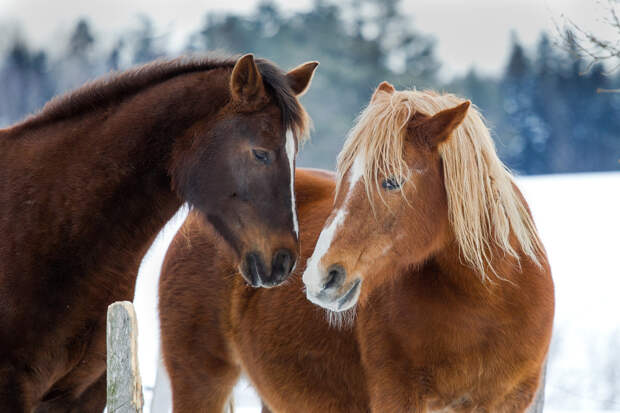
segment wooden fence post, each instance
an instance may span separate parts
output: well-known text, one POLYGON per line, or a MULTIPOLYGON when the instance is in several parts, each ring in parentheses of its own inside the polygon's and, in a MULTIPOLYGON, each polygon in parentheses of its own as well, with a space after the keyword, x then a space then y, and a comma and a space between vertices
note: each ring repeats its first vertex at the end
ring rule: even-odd
POLYGON ((107 319, 107 413, 141 413, 143 405, 142 385, 139 370, 137 352, 137 324, 135 312, 132 303, 125 301, 112 303, 108 308, 107 319))

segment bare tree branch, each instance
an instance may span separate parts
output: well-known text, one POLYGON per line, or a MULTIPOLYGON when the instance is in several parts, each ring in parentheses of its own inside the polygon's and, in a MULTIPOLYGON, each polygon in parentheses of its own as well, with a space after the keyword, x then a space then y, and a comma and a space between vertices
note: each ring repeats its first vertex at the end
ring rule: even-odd
POLYGON ((596 63, 606 63, 606 73, 612 73, 616 71, 620 68, 620 20, 618 8, 620 8, 620 0, 608 0, 607 12, 608 16, 603 17, 603 21, 616 31, 618 35, 615 40, 604 39, 600 35, 584 29, 570 18, 564 16, 564 24, 562 29, 557 23, 555 25, 560 37, 562 47, 575 55, 574 58, 583 58, 588 60, 585 72, 588 72, 596 63))

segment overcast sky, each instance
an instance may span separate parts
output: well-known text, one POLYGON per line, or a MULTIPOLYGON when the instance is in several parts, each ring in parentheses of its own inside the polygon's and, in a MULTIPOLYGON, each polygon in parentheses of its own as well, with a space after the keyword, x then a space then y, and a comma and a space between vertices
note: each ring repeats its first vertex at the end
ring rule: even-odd
MULTIPOLYGON (((561 23, 565 16, 606 36, 611 35, 604 25, 597 21, 604 13, 607 0, 403 0, 403 10, 412 17, 412 24, 420 31, 434 36, 437 40, 437 54, 443 64, 442 75, 449 76, 462 73, 472 66, 485 73, 494 73, 504 66, 509 48, 510 33, 514 30, 525 45, 533 45, 542 29, 555 34, 554 21, 561 23)), ((8 23, 18 21, 24 25, 26 38, 38 46, 52 44, 56 41, 62 43, 78 17, 87 17, 93 25, 97 35, 102 40, 110 39, 135 24, 139 14, 148 14, 154 20, 158 33, 167 33, 172 47, 180 45, 190 33, 203 23, 205 12, 209 10, 247 12, 251 11, 259 1, 252 0, 8 0, 0 0, 0 28, 8 23)), ((311 0, 276 1, 286 13, 310 7, 311 0)))

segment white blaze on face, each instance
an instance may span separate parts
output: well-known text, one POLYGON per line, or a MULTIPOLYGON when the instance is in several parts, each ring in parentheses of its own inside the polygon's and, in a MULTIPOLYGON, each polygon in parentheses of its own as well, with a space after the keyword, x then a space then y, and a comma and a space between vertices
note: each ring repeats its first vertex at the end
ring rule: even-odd
POLYGON ((286 133, 286 143, 285 148, 289 163, 290 169, 290 185, 291 197, 292 217, 294 226, 294 230, 297 237, 299 237, 299 228, 296 208, 294 186, 294 181, 295 173, 294 169, 295 149, 295 142, 294 137, 292 132, 289 128, 286 133))
POLYGON ((360 179, 363 175, 364 170, 366 161, 364 156, 358 155, 355 160, 351 168, 351 172, 350 183, 348 190, 346 202, 350 196, 355 186, 360 179))
POLYGON ((321 261, 330 248, 337 230, 344 222, 345 218, 348 213, 348 204, 354 188, 363 175, 365 164, 365 159, 361 156, 357 156, 349 172, 350 175, 348 191, 341 208, 336 211, 333 220, 321 231, 314 250, 312 256, 308 259, 306 269, 303 275, 303 281, 306 286, 308 292, 316 294, 321 291, 323 283, 323 272, 321 266, 321 261))
POLYGON ((320 234, 314 249, 312 256, 308 259, 306 269, 304 272, 302 279, 308 291, 318 294, 322 288, 322 280, 321 273, 319 270, 320 261, 327 252, 330 246, 337 228, 339 227, 344 220, 345 214, 345 210, 341 209, 336 212, 337 213, 328 226, 324 227, 320 234))

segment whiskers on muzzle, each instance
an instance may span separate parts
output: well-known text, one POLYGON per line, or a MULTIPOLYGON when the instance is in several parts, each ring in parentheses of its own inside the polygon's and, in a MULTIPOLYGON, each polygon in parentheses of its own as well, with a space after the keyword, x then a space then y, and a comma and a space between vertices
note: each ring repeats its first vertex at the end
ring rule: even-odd
POLYGON ((356 316, 356 311, 357 307, 356 305, 344 311, 337 312, 325 309, 325 313, 326 319, 330 327, 340 330, 350 329, 354 327, 356 316))
MULTIPOLYGON (((355 305, 347 310, 341 311, 333 311, 323 307, 317 307, 324 310, 325 319, 327 322, 330 328, 334 328, 339 330, 352 329, 355 323, 357 306, 355 305)), ((302 293, 307 296, 307 288, 304 284, 302 288, 302 293)))

